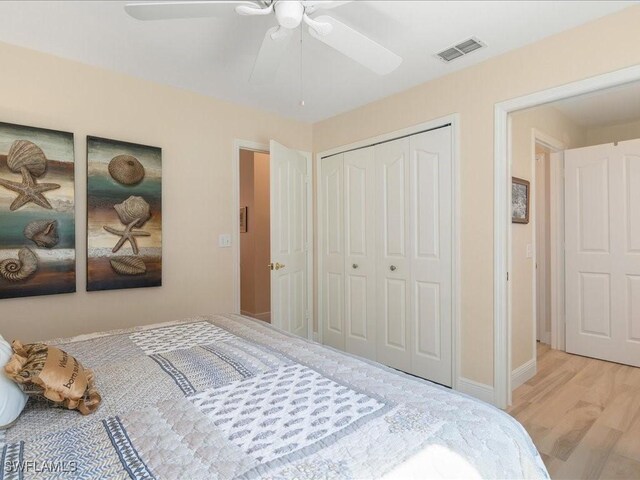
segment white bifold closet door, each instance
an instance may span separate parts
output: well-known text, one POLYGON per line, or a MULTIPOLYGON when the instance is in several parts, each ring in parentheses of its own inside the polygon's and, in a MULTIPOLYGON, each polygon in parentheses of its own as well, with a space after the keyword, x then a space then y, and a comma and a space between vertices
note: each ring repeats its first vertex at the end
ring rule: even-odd
POLYGON ((341 350, 345 350, 344 304, 344 262, 345 252, 344 235, 344 153, 323 159, 319 183, 322 216, 319 220, 322 226, 321 230, 323 237, 320 241, 321 247, 319 258, 322 268, 320 308, 323 317, 322 328, 323 343, 330 345, 341 350))
POLYGON ((374 147, 370 147, 344 153, 344 181, 345 262, 345 347, 348 352, 371 359, 376 359, 376 274, 375 239, 375 184, 374 147))
POLYGON ((566 348, 568 352, 640 367, 640 139, 614 144, 608 144, 565 151, 566 313, 566 348))
POLYGON ((380 362, 445 385, 452 385, 452 202, 451 135, 450 126, 375 146, 377 194, 377 297, 378 326, 377 357, 380 362))
POLYGON ((320 300, 324 343, 446 385, 452 384, 452 270, 452 176, 451 127, 438 129, 325 158, 321 164, 320 187, 323 237, 321 241, 322 285, 320 300))

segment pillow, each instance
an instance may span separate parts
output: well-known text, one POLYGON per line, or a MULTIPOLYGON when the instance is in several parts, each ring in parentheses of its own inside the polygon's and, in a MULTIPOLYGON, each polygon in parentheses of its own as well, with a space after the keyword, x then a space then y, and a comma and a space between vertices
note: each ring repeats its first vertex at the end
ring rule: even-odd
MULTIPOLYGON (((22 411, 28 399, 26 395, 19 386, 7 377, 4 372, 0 372, 0 429, 6 428, 16 420, 22 411)), ((10 344, 0 335, 0 368, 4 367, 10 359, 13 353, 10 344)))
POLYGON ((96 410, 101 402, 101 398, 95 386, 93 374, 91 370, 83 368, 81 364, 73 357, 60 349, 42 344, 23 344, 17 340, 12 343, 14 354, 5 367, 5 371, 9 377, 17 383, 22 384, 27 394, 39 397, 43 397, 55 403, 71 409, 76 409, 84 415, 90 414, 96 410))

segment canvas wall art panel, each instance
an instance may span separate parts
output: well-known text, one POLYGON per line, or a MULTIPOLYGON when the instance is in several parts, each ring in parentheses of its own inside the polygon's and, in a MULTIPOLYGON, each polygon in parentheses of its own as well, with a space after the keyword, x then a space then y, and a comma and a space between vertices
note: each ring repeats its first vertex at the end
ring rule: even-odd
POLYGON ((95 137, 87 137, 87 291, 162 286, 162 153, 160 148, 95 137))
POLYGON ((74 193, 74 141, 72 133, 4 123, 0 123, 0 298, 10 298, 75 292, 75 216, 74 193))

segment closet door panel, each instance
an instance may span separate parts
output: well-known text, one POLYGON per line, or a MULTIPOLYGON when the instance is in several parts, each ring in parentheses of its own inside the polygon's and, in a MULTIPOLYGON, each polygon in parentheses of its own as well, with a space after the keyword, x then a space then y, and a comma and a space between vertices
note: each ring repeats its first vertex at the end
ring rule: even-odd
POLYGON ((344 153, 344 167, 345 187, 344 191, 345 213, 345 245, 346 250, 344 271, 346 281, 345 304, 346 334, 346 350, 350 353, 376 360, 376 352, 375 253, 375 168, 373 147, 344 153))
POLYGON ((376 173, 376 238, 377 328, 377 360, 383 363, 410 372, 411 358, 408 307, 410 303, 409 272, 410 265, 407 261, 407 254, 410 250, 408 230, 409 214, 409 138, 404 138, 374 146, 376 173))
POLYGON ((451 343, 452 301, 451 297, 452 287, 452 184, 451 127, 445 127, 410 137, 410 213, 411 217, 410 226, 411 246, 410 261, 411 267, 412 303, 410 313, 411 357, 412 373, 448 386, 452 385, 451 343))
POLYGON ((320 241, 320 253, 322 265, 322 285, 320 302, 323 328, 323 343, 339 349, 345 350, 345 290, 344 269, 345 249, 344 226, 344 178, 343 155, 339 154, 322 160, 319 186, 322 205, 322 237, 320 241))

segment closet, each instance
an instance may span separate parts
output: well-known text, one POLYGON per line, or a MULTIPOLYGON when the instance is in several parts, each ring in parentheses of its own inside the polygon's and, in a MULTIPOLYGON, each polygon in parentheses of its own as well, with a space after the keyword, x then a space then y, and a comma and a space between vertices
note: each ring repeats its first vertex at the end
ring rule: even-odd
POLYGON ((320 274, 319 309, 323 343, 448 386, 452 385, 452 225, 452 137, 450 125, 417 134, 322 158, 320 162, 319 191, 319 267, 320 274))

